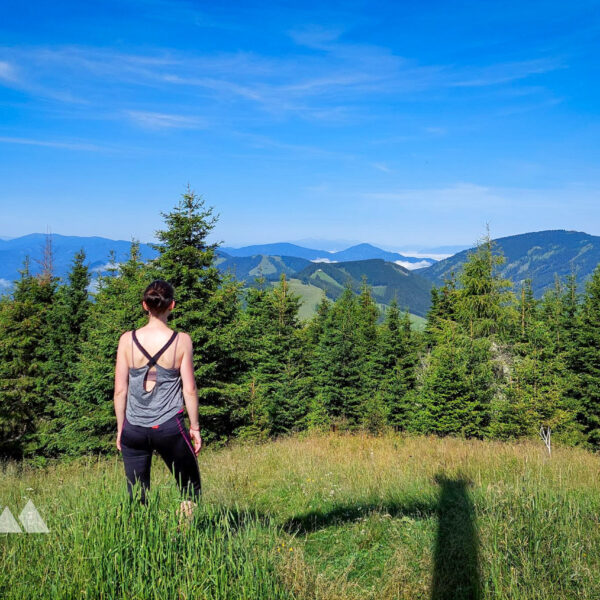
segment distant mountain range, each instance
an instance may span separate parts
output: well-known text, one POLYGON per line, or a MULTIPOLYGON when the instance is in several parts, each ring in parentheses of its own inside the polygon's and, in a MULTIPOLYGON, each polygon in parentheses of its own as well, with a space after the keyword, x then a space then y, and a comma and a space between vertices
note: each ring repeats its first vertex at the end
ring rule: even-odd
POLYGON ((376 258, 398 263, 407 268, 416 268, 434 264, 436 260, 429 258, 417 258, 383 250, 367 243, 358 244, 344 250, 333 252, 308 248, 289 243, 272 243, 274 244, 255 245, 239 248, 221 247, 221 251, 233 257, 248 257, 256 255, 281 256, 297 257, 316 262, 341 262, 367 260, 376 258))
MULTIPOLYGON (((219 248, 216 263, 220 270, 252 285, 258 276, 275 283, 283 272, 293 281, 294 289, 312 305, 304 312, 309 315, 323 293, 335 300, 347 285, 358 291, 364 274, 378 303, 385 306, 396 296, 400 305, 416 315, 424 315, 429 307, 431 285, 440 285, 452 271, 458 272, 471 250, 465 250, 438 262, 428 259, 426 268, 418 268, 420 259, 380 249, 369 244, 359 244, 338 252, 329 252, 288 243, 233 248, 219 248)), ((517 288, 527 278, 531 278, 534 291, 537 297, 554 284, 555 274, 562 278, 575 270, 581 287, 600 262, 600 237, 574 231, 550 230, 499 238, 495 242, 507 259, 500 271, 502 275, 512 280, 517 288)), ((55 274, 62 278, 68 273, 75 253, 81 248, 85 249, 89 265, 94 274, 105 272, 111 250, 115 250, 117 262, 127 260, 131 243, 98 237, 80 237, 52 234, 55 274)), ((22 237, 0 241, 0 288, 7 290, 16 278, 26 256, 30 256, 32 273, 38 272, 46 238, 46 234, 32 234, 22 237)), ((149 244, 140 244, 142 258, 147 261, 157 255, 149 244)))
MULTIPOLYGON (((494 241, 505 257, 505 263, 498 270, 502 276, 511 280, 517 290, 525 279, 531 278, 534 294, 538 297, 554 285, 555 275, 563 279, 572 272, 576 273, 580 290, 600 261, 600 237, 581 232, 561 230, 547 230, 499 238, 494 241)), ((441 285, 446 277, 453 271, 457 273, 474 249, 460 252, 429 267, 414 271, 429 280, 436 286, 441 285)))
MULTIPOLYGON (((59 277, 65 277, 70 269, 74 255, 81 249, 85 249, 89 268, 94 272, 100 272, 105 270, 108 262, 111 250, 115 252, 117 263, 127 260, 132 242, 115 240, 99 237, 64 236, 57 234, 51 234, 54 272, 59 277)), ((46 234, 35 233, 24 236, 0 241, 0 279, 6 286, 17 278, 27 256, 30 258, 30 266, 31 272, 35 273, 39 271, 39 262, 42 258, 46 241, 46 234)), ((143 259, 148 260, 156 256, 156 252, 147 244, 140 244, 140 252, 143 259)))

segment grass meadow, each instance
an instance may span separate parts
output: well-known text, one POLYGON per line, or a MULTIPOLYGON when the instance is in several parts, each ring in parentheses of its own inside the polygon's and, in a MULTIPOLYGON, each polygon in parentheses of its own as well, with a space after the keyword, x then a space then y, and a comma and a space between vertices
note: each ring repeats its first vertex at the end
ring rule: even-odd
POLYGON ((16 516, 31 498, 50 530, 48 534, 0 534, 0 597, 4 599, 58 598, 195 599, 460 599, 464 598, 527 599, 600 598, 600 457, 582 450, 557 448, 549 459, 541 442, 511 444, 418 437, 334 435, 295 437, 259 445, 241 444, 224 449, 203 451, 199 456, 205 496, 189 527, 180 526, 177 519, 178 495, 171 476, 158 457, 154 457, 153 486, 148 507, 128 504, 121 457, 80 459, 39 468, 9 462, 1 467, 0 502, 16 516))

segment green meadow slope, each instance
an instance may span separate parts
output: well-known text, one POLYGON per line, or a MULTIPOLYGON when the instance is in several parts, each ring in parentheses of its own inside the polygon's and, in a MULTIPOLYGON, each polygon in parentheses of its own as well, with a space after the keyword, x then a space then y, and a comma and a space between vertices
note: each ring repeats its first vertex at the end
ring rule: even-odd
POLYGON ((171 474, 155 457, 149 507, 128 506, 121 457, 89 458, 38 468, 13 463, 2 466, 0 481, 1 500, 16 517, 28 499, 32 500, 50 530, 47 534, 0 534, 0 597, 6 600, 38 598, 125 598, 135 600, 174 598, 234 600, 433 599, 547 600, 596 599, 600 597, 600 498, 597 481, 600 457, 582 450, 555 448, 550 459, 540 441, 515 444, 391 435, 382 437, 332 435, 293 437, 259 445, 248 443, 200 453, 200 466, 204 485, 203 500, 190 526, 179 525, 176 513, 179 502, 171 474))
POLYGON ((386 306, 395 298, 402 309, 408 309, 411 313, 422 317, 426 315, 430 302, 430 292, 432 285, 428 280, 399 265, 379 259, 373 259, 338 263, 312 263, 294 276, 303 282, 322 288, 328 297, 335 300, 342 294, 346 286, 350 286, 355 291, 359 293, 363 276, 372 288, 373 296, 378 304, 386 306))

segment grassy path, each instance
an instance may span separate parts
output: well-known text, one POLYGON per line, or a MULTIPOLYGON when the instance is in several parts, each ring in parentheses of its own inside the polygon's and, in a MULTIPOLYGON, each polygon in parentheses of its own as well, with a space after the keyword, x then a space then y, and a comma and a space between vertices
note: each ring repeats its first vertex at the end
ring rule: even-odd
POLYGON ((16 517, 30 498, 50 528, 49 534, 0 534, 0 598, 254 599, 429 598, 433 600, 470 598, 519 599, 600 598, 600 458, 584 451, 558 448, 549 460, 539 443, 509 444, 412 437, 327 436, 287 439, 263 445, 243 445, 200 455, 205 499, 189 530, 179 531, 175 513, 179 501, 169 473, 155 456, 151 500, 147 509, 127 505, 121 458, 84 459, 37 469, 7 463, 0 473, 0 512, 6 505, 16 517))

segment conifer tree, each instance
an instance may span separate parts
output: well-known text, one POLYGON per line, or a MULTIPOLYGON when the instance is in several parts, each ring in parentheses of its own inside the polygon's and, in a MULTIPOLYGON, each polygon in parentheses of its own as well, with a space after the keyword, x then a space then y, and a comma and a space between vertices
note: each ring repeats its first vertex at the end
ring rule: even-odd
POLYGON ((138 242, 132 242, 129 259, 125 263, 117 264, 114 254, 111 254, 111 267, 108 275, 99 277, 93 303, 89 310, 89 316, 86 326, 86 335, 82 343, 79 359, 77 363, 78 375, 71 402, 64 403, 61 409, 61 420, 64 424, 61 434, 54 444, 62 453, 79 454, 90 452, 114 452, 116 429, 113 399, 115 361, 119 338, 126 331, 139 328, 148 320, 141 305, 143 292, 150 278, 147 266, 141 260, 138 242))
POLYGON ((383 403, 386 408, 389 424, 398 429, 403 430, 407 428, 411 417, 412 405, 412 398, 407 394, 415 388, 415 368, 417 359, 416 342, 413 335, 409 316, 407 312, 401 315, 395 298, 386 312, 380 335, 376 369, 380 393, 383 403))
POLYGON ((578 378, 576 389, 577 393, 577 399, 580 403, 580 412, 579 419, 583 426, 590 444, 595 447, 600 447, 600 303, 600 264, 595 270, 587 283, 577 325, 576 340, 577 352, 572 355, 571 360, 578 378))
POLYGON ((45 391, 44 396, 47 409, 44 415, 44 423, 38 427, 37 439, 40 451, 47 455, 55 455, 61 448, 60 440, 63 428, 67 425, 79 372, 79 360, 85 335, 85 329, 91 305, 88 289, 90 282, 90 273, 85 261, 85 253, 82 248, 74 257, 71 269, 68 275, 67 282, 59 286, 51 309, 47 314, 47 357, 44 365, 45 379, 45 391))
POLYGON ((490 419, 490 406, 493 395, 493 375, 489 340, 485 338, 474 338, 462 332, 456 324, 447 324, 442 327, 438 335, 438 342, 428 356, 428 364, 416 398, 416 410, 412 427, 423 433, 435 433, 439 435, 459 435, 467 437, 483 437, 487 436, 490 419))
POLYGON ((252 367, 250 373, 249 426, 243 429, 244 435, 264 436, 281 434, 298 428, 307 411, 307 401, 303 396, 304 387, 303 383, 304 357, 298 317, 300 298, 291 292, 285 274, 282 274, 278 285, 270 289, 250 289, 247 298, 247 314, 250 321, 251 345, 253 349, 252 367))
POLYGON ((0 454, 18 457, 31 454, 35 449, 35 434, 40 416, 45 410, 43 393, 45 389, 44 366, 46 359, 47 313, 51 309, 56 287, 56 280, 49 272, 37 277, 31 274, 27 258, 19 278, 15 283, 12 296, 4 297, 0 302, 0 402, 0 454))
POLYGON ((362 385, 362 357, 360 351, 361 342, 358 331, 358 305, 356 297, 351 288, 347 287, 328 313, 316 353, 317 383, 317 397, 332 421, 341 424, 348 423, 351 427, 359 424, 361 417, 362 385))
POLYGON ((359 349, 359 366, 361 377, 360 385, 362 424, 369 430, 373 432, 380 431, 387 423, 388 410, 381 392, 377 366, 379 333, 378 328, 379 311, 365 276, 362 277, 361 290, 357 300, 357 330, 359 349))
POLYGON ((425 329, 425 341, 430 346, 434 345, 436 336, 442 327, 447 324, 456 320, 457 283, 454 271, 453 271, 445 278, 442 286, 438 288, 432 286, 431 293, 431 301, 425 329))
POLYGON ((195 371, 198 388, 201 425, 206 439, 226 438, 233 433, 233 408, 239 405, 244 392, 239 386, 244 369, 243 343, 239 338, 240 284, 227 277, 221 275, 214 262, 217 244, 208 242, 208 236, 213 229, 217 220, 212 207, 206 207, 204 201, 188 188, 177 205, 170 213, 162 213, 166 228, 155 233, 160 243, 156 245, 159 255, 152 264, 153 274, 170 282, 175 287, 176 305, 171 317, 171 323, 175 329, 185 331, 191 336, 194 350, 195 371))
POLYGON ((305 422, 307 428, 311 430, 328 430, 331 424, 330 419, 324 404, 324 398, 320 393, 319 383, 320 379, 319 375, 321 366, 319 359, 319 347, 325 331, 325 325, 332 306, 330 302, 324 294, 322 299, 313 318, 307 324, 301 333, 303 341, 306 375, 303 379, 302 395, 308 399, 308 411, 305 422))
POLYGON ((457 295, 456 314, 457 321, 462 325, 467 334, 474 338, 493 336, 500 339, 509 336, 514 329, 514 313, 510 307, 515 303, 510 288, 512 284, 509 280, 501 278, 497 273, 497 269, 505 260, 502 254, 495 251, 494 244, 488 233, 478 245, 476 250, 470 253, 459 276, 460 288, 457 295))

